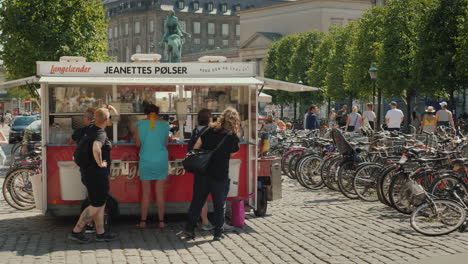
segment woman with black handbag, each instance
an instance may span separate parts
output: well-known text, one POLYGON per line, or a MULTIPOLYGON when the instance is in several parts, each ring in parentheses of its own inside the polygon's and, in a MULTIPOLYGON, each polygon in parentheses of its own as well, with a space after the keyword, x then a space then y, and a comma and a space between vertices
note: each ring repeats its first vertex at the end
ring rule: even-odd
POLYGON ((212 124, 209 129, 204 132, 195 144, 194 149, 202 149, 206 151, 214 150, 209 162, 205 174, 195 178, 193 198, 188 213, 188 221, 183 231, 178 234, 182 237, 180 238, 193 239, 195 236, 194 230, 200 217, 201 211, 210 193, 213 199, 214 213, 214 240, 220 240, 223 236, 223 231, 225 204, 230 183, 229 174, 229 162, 231 155, 239 150, 239 138, 240 120, 238 112, 232 108, 227 108, 214 124, 212 124))

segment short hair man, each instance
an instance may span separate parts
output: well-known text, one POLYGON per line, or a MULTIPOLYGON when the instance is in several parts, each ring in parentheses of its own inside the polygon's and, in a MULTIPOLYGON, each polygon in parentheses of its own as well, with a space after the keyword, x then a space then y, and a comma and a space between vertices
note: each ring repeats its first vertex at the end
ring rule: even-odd
POLYGON ((445 102, 440 102, 441 110, 437 111, 435 119, 436 119, 436 126, 438 127, 443 126, 448 127, 450 126, 454 128, 455 127, 453 117, 453 113, 452 115, 451 111, 447 110, 447 103, 445 102))
POLYGON ((306 121, 306 125, 305 129, 310 130, 319 129, 318 116, 318 109, 316 105, 311 105, 309 112, 307 115, 306 121))
POLYGON ((401 110, 397 109, 397 103, 393 100, 389 105, 391 109, 388 111, 385 117, 386 119, 386 124, 389 131, 399 131, 404 118, 404 114, 401 110))
POLYGON ((339 126, 342 127, 346 125, 348 113, 347 112, 347 105, 343 105, 341 109, 337 112, 336 118, 336 122, 337 120, 339 126))

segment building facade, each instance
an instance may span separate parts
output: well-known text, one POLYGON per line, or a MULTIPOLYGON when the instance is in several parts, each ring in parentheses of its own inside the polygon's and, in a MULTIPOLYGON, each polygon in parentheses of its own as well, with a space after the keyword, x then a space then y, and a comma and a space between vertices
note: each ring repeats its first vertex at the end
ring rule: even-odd
POLYGON ((278 4, 286 2, 281 0, 261 0, 257 1, 247 0, 102 0, 106 11, 106 16, 109 20, 108 26, 109 55, 114 57, 117 62, 129 62, 132 54, 139 53, 163 53, 163 48, 160 44, 164 31, 164 21, 171 10, 175 11, 182 29, 191 34, 191 38, 186 38, 182 52, 182 56, 219 50, 228 50, 237 49, 240 45, 240 27, 238 11, 278 4))
POLYGON ((277 5, 257 8, 239 12, 241 32, 240 39, 241 44, 239 53, 242 61, 253 61, 257 62, 259 75, 263 75, 264 67, 269 45, 283 36, 313 30, 327 32, 331 25, 342 26, 354 20, 359 19, 364 11, 375 3, 379 4, 385 2, 382 0, 376 0, 372 1, 366 0, 303 0, 301 1, 291 2, 277 5))

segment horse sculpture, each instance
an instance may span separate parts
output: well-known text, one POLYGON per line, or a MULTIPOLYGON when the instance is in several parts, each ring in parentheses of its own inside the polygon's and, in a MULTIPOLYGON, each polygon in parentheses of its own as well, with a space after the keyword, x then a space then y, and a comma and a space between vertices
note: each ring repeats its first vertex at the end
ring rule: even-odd
POLYGON ((181 62, 181 60, 182 46, 183 42, 180 36, 176 34, 173 34, 168 37, 167 46, 167 54, 168 62, 181 62))

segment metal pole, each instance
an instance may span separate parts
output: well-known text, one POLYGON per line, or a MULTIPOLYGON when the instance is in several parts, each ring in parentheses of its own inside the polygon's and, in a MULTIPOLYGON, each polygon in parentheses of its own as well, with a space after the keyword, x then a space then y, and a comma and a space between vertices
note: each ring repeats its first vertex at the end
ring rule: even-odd
POLYGON ((375 88, 376 84, 374 83, 377 81, 373 80, 373 85, 372 100, 373 105, 375 108, 375 88))
POLYGON ((377 126, 376 130, 380 130, 381 125, 382 107, 382 96, 381 89, 379 86, 378 91, 378 99, 377 97, 378 102, 378 106, 377 121, 377 126))

